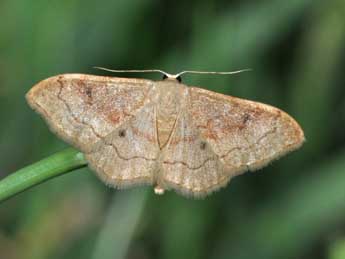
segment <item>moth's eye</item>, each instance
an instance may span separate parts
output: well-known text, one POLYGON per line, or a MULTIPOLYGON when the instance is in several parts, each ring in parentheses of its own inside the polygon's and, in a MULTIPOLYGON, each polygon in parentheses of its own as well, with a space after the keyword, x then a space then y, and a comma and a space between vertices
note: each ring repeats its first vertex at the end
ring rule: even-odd
POLYGON ((167 79, 168 77, 168 76, 164 74, 163 76, 163 80, 167 79))
POLYGON ((176 77, 176 79, 180 84, 182 81, 182 80, 181 76, 177 76, 179 77, 176 77))
POLYGON ((200 148, 201 150, 205 150, 206 148, 206 141, 205 143, 204 141, 200 143, 200 148))
POLYGON ((119 133, 120 138, 121 137, 125 137, 126 135, 126 131, 124 130, 120 130, 119 133))

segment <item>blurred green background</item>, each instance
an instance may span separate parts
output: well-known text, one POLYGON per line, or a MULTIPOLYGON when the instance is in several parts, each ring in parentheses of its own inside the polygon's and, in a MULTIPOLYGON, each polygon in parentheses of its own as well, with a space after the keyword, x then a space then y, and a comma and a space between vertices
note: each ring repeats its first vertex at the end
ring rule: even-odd
MULTIPOLYGON (((53 135, 41 118, 28 107, 23 96, 38 81, 57 74, 74 72, 104 75, 108 73, 92 69, 93 65, 117 69, 137 69, 158 68, 174 74, 184 69, 223 71, 252 68, 252 72, 229 76, 189 75, 184 77, 184 83, 277 106, 292 115, 304 128, 307 141, 301 149, 255 173, 248 173, 232 180, 227 187, 203 200, 186 199, 170 191, 161 197, 153 194, 152 188, 144 187, 120 191, 110 189, 102 184, 88 169, 82 169, 49 181, 0 204, 0 259, 83 258, 89 259, 131 258, 136 259, 159 258, 227 258, 246 259, 295 258, 318 258, 345 259, 345 88, 343 74, 345 62, 345 1, 290 0, 242 1, 238 0, 206 1, 175 1, 129 0, 108 1, 70 0, 54 1, 0 0, 0 178, 22 167, 64 149, 67 145, 53 135)), ((135 74, 132 76, 160 79, 161 75, 135 74)))

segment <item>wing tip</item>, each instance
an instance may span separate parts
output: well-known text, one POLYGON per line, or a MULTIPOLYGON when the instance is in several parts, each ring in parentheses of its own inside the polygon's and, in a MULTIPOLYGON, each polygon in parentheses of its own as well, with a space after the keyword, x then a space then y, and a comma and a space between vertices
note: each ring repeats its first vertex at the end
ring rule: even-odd
POLYGON ((35 104, 35 100, 36 96, 40 93, 40 91, 50 85, 52 81, 53 82, 56 81, 62 77, 64 75, 55 75, 57 76, 50 77, 46 79, 42 80, 37 83, 26 93, 25 97, 30 106, 34 104, 35 104))
POLYGON ((294 142, 292 145, 293 146, 291 150, 292 151, 297 149, 301 147, 305 141, 306 141, 304 132, 301 126, 292 116, 287 113, 283 111, 279 110, 285 117, 289 123, 292 129, 291 138, 292 140, 293 138, 294 142))

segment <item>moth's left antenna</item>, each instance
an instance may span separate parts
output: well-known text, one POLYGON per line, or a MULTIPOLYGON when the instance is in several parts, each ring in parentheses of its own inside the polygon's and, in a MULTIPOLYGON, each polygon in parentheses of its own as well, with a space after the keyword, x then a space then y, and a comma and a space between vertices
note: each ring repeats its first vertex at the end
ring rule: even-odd
POLYGON ((121 73, 125 73, 129 72, 130 73, 134 72, 139 73, 144 73, 157 72, 162 74, 169 78, 174 77, 174 75, 172 75, 164 71, 157 69, 153 69, 135 70, 117 70, 109 69, 101 67, 96 67, 98 66, 94 67, 94 68, 110 72, 121 73))

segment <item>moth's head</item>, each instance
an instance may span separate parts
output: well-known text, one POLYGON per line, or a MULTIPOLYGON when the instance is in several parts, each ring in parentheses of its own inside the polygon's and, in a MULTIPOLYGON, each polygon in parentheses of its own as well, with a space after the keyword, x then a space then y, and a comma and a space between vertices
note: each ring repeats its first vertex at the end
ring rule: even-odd
POLYGON ((182 81, 182 79, 180 75, 179 74, 175 75, 167 74, 169 73, 164 73, 162 78, 163 78, 164 81, 171 81, 181 83, 182 81))

